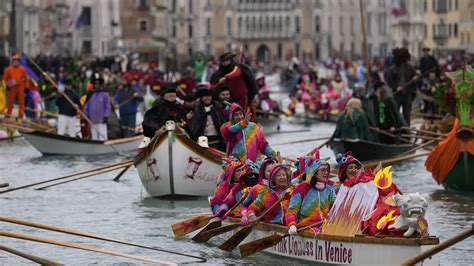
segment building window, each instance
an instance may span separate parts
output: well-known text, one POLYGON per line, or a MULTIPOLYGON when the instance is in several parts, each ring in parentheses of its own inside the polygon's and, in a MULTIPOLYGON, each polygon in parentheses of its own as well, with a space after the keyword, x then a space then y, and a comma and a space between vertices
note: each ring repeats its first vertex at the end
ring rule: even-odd
POLYGON ((427 10, 427 4, 428 6, 427 0, 424 0, 423 5, 423 10, 426 14, 427 10))
POLYGON ((295 55, 298 59, 300 56, 300 45, 299 43, 295 43, 295 55))
POLYGON ((370 36, 371 36, 371 14, 367 14, 366 19, 366 25, 367 35, 370 36))
POLYGON ((238 20, 238 33, 240 34, 242 31, 242 25, 243 21, 242 17, 239 17, 238 20))
POLYGON ((145 19, 140 19, 138 22, 138 30, 142 32, 147 32, 148 30, 148 21, 145 19))
POLYGON ((79 22, 76 23, 80 23, 80 25, 87 26, 91 26, 91 7, 83 7, 82 10, 82 12, 79 18, 79 22))
POLYGON ((232 36, 232 28, 231 19, 229 16, 226 20, 227 26, 227 32, 229 36, 232 36))
POLYGON ((452 25, 450 24, 448 24, 448 36, 451 37, 452 35, 452 25))
POLYGON ((142 10, 147 10, 149 7, 148 0, 138 0, 137 2, 136 0, 137 9, 142 10))
POLYGON ((173 14, 176 10, 176 1, 178 0, 172 0, 171 5, 171 11, 173 14))
POLYGON ((320 46, 319 42, 316 42, 315 45, 315 52, 314 50, 315 55, 315 59, 319 60, 320 58, 320 46))
POLYGON ((315 16, 315 32, 318 33, 320 32, 320 18, 319 16, 315 16))
POLYGON ((277 46, 277 56, 279 60, 282 60, 283 56, 283 47, 282 43, 278 43, 277 46))
POLYGON ((193 12, 193 1, 195 0, 188 0, 189 13, 192 14, 193 12))
POLYGON ((257 22, 257 27, 256 31, 258 32, 262 32, 263 30, 263 26, 264 28, 263 23, 264 23, 263 21, 263 17, 259 17, 258 24, 257 22))
POLYGON ((276 21, 276 17, 272 17, 271 30, 272 34, 274 32, 276 32, 277 25, 276 21))
POLYGON ((339 52, 339 56, 340 58, 344 57, 344 43, 342 42, 340 43, 339 52))
POLYGON ((458 0, 453 0, 455 1, 454 4, 454 8, 457 12, 458 8, 458 0))
POLYGON ((210 44, 206 44, 206 53, 208 57, 210 57, 212 52, 211 49, 211 45, 210 44))
POLYGON ((89 40, 85 41, 83 41, 82 44, 82 53, 85 54, 91 54, 92 52, 92 42, 89 40))
POLYGON ((190 24, 188 26, 188 32, 189 38, 193 38, 193 26, 194 25, 190 24))
POLYGON ((344 34, 343 29, 343 18, 341 15, 339 18, 339 31, 342 36, 344 34))
POLYGON ((289 33, 290 29, 290 18, 288 15, 285 20, 286 20, 286 24, 285 22, 286 27, 285 31, 288 31, 289 33))
POLYGON ((446 0, 433 0, 433 10, 438 13, 446 13, 448 10, 448 1, 446 0))
POLYGON ((352 15, 350 18, 350 29, 351 35, 354 35, 355 34, 354 29, 354 18, 352 15))
POLYGON ((265 18, 264 30, 265 32, 269 32, 270 26, 269 18, 267 15, 265 18))
POLYGON ((173 24, 171 28, 171 33, 172 37, 176 37, 176 25, 173 24))
POLYGON ((255 32, 256 30, 256 17, 252 17, 251 30, 251 32, 255 32))
POLYGON ((464 42, 464 34, 465 33, 461 32, 460 37, 461 37, 461 41, 460 41, 463 46, 464 42))
POLYGON ((299 16, 296 16, 295 19, 295 29, 296 33, 299 33, 300 31, 300 21, 299 16))
POLYGON ((211 35, 211 18, 207 18, 206 21, 206 35, 209 36, 211 35))
POLYGON ((454 37, 457 38, 458 36, 458 24, 456 23, 454 23, 453 27, 454 37))
POLYGON ((428 27, 425 23, 424 28, 424 32, 423 35, 424 33, 424 38, 427 38, 428 34, 428 27))
POLYGON ((279 33, 283 31, 283 20, 281 16, 278 18, 278 31, 279 33))

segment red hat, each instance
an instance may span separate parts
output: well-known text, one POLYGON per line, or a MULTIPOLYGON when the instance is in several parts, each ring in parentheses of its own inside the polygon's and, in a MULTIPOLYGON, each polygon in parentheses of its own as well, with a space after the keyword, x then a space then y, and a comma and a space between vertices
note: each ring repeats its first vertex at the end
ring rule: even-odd
POLYGON ((362 166, 361 162, 354 157, 353 158, 352 153, 353 152, 349 151, 343 154, 337 154, 336 156, 336 160, 339 166, 339 171, 338 176, 340 180, 343 176, 347 168, 350 164, 355 163, 361 166, 362 166))

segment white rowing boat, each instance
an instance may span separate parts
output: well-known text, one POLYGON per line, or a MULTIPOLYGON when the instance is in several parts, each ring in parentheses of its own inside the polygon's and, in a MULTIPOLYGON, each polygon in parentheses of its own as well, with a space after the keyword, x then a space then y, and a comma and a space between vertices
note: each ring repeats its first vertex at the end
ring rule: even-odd
POLYGON ((40 152, 44 155, 96 155, 114 153, 130 152, 137 149, 143 137, 142 135, 137 136, 106 141, 87 140, 54 134, 35 130, 24 130, 20 132, 28 142, 40 152))
POLYGON ((181 130, 175 130, 173 122, 173 127, 169 127, 167 133, 153 139, 148 146, 141 151, 135 158, 135 165, 142 183, 148 194, 153 197, 170 196, 208 196, 213 194, 216 187, 215 180, 222 171, 221 165, 223 153, 213 153, 197 144, 192 140, 185 136, 181 130))
MULTIPOLYGON (((294 259, 299 259, 310 262, 329 264, 360 265, 399 265, 404 261, 439 243, 438 237, 417 238, 379 237, 375 237, 366 235, 344 236, 317 234, 309 230, 300 233, 296 236, 291 236, 284 238, 281 242, 274 246, 263 251, 265 252, 294 259)), ((283 226, 271 224, 260 223, 255 226, 250 234, 242 243, 242 244, 275 234, 287 234, 288 228, 283 226)), ((438 256, 434 256, 423 262, 423 265, 439 265, 438 256)), ((240 229, 236 229, 225 236, 226 240, 240 229)))

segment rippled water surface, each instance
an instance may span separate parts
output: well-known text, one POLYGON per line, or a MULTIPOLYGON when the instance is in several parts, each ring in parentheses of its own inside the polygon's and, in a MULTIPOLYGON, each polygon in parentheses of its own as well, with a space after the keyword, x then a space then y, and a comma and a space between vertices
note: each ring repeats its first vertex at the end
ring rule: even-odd
MULTIPOLYGON (((218 238, 205 245, 190 242, 188 238, 175 241, 169 225, 193 214, 209 212, 206 199, 182 200, 177 201, 148 198, 142 187, 135 169, 131 168, 121 179, 119 183, 112 181, 118 171, 92 177, 43 190, 25 189, 0 195, 0 215, 35 221, 98 234, 124 240, 205 257, 208 264, 245 264, 301 265, 300 261, 293 261, 260 253, 242 261, 236 251, 230 254, 215 248, 224 240, 218 238)), ((430 200, 428 211, 431 233, 438 236, 443 240, 465 229, 474 221, 474 195, 446 191, 435 183, 424 168, 424 157, 394 165, 395 181, 403 192, 424 192, 430 200)), ((126 159, 125 157, 106 156, 84 157, 44 157, 21 138, 11 142, 0 142, 0 182, 9 182, 11 187, 19 186, 126 159)), ((137 261, 71 249, 7 238, 1 238, 1 243, 29 253, 48 258, 67 264, 95 264, 126 263, 143 264, 137 261)), ((140 255, 179 262, 189 262, 191 259, 169 254, 68 235, 27 227, 4 223, 0 223, 0 229, 64 241, 85 244, 140 255)), ((264 129, 268 132, 273 132, 279 124, 282 131, 306 129, 310 132, 289 133, 268 135, 268 139, 271 144, 330 135, 334 128, 333 124, 285 119, 279 122, 267 122, 264 129)), ((471 238, 441 253, 440 260, 442 265, 473 265, 474 238, 471 238)), ((293 158, 306 152, 322 142, 316 141, 288 146, 275 146, 284 155, 293 158)), ((30 262, 4 252, 0 251, 0 264, 7 265, 26 264, 30 262)), ((333 154, 326 148, 321 151, 323 156, 333 154)))

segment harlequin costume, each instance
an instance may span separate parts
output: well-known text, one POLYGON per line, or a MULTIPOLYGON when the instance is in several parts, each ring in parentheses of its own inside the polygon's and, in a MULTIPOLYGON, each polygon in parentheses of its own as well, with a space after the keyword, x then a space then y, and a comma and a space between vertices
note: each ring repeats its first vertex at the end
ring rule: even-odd
MULTIPOLYGON (((254 186, 261 183, 261 181, 258 175, 258 164, 254 164, 252 161, 247 160, 244 165, 241 174, 239 178, 239 182, 233 186, 228 194, 222 202, 217 212, 221 216, 223 215, 239 201, 244 197, 245 198, 247 194, 249 189, 254 186)), ((237 206, 233 211, 231 215, 235 217, 240 217, 241 206, 237 206)))
POLYGON ((233 118, 233 114, 237 111, 242 111, 245 115, 244 109, 239 105, 234 103, 230 107, 230 121, 223 125, 220 130, 227 143, 227 155, 239 155, 242 161, 248 159, 252 161, 256 161, 258 157, 259 153, 261 153, 267 156, 276 156, 276 152, 269 145, 261 129, 257 124, 243 120, 237 123, 236 124, 233 118))
POLYGON ((288 208, 292 189, 290 186, 290 174, 287 168, 282 165, 277 165, 272 168, 269 180, 269 186, 259 186, 260 190, 255 198, 252 197, 250 192, 243 203, 243 207, 241 212, 243 219, 247 219, 252 216, 259 216, 271 207, 282 198, 284 198, 280 203, 266 214, 262 221, 264 222, 280 224, 284 224, 284 216, 288 208), (287 184, 283 187, 277 187, 275 184, 275 174, 283 168, 287 173, 287 184))
POLYGON ((238 183, 231 180, 234 174, 237 169, 243 166, 242 162, 231 161, 228 159, 226 159, 224 168, 224 172, 221 175, 218 180, 218 185, 213 195, 214 195, 210 202, 211 209, 214 214, 216 214, 223 203, 224 200, 230 192, 233 186, 234 186, 238 183))
POLYGON ((333 187, 321 182, 316 182, 315 174, 322 165, 328 164, 326 159, 319 159, 311 158, 305 162, 306 181, 299 184, 292 193, 289 205, 288 210, 285 216, 285 221, 288 226, 294 226, 301 227, 314 224, 318 222, 323 222, 327 216, 331 207, 335 200, 336 194, 333 187))

